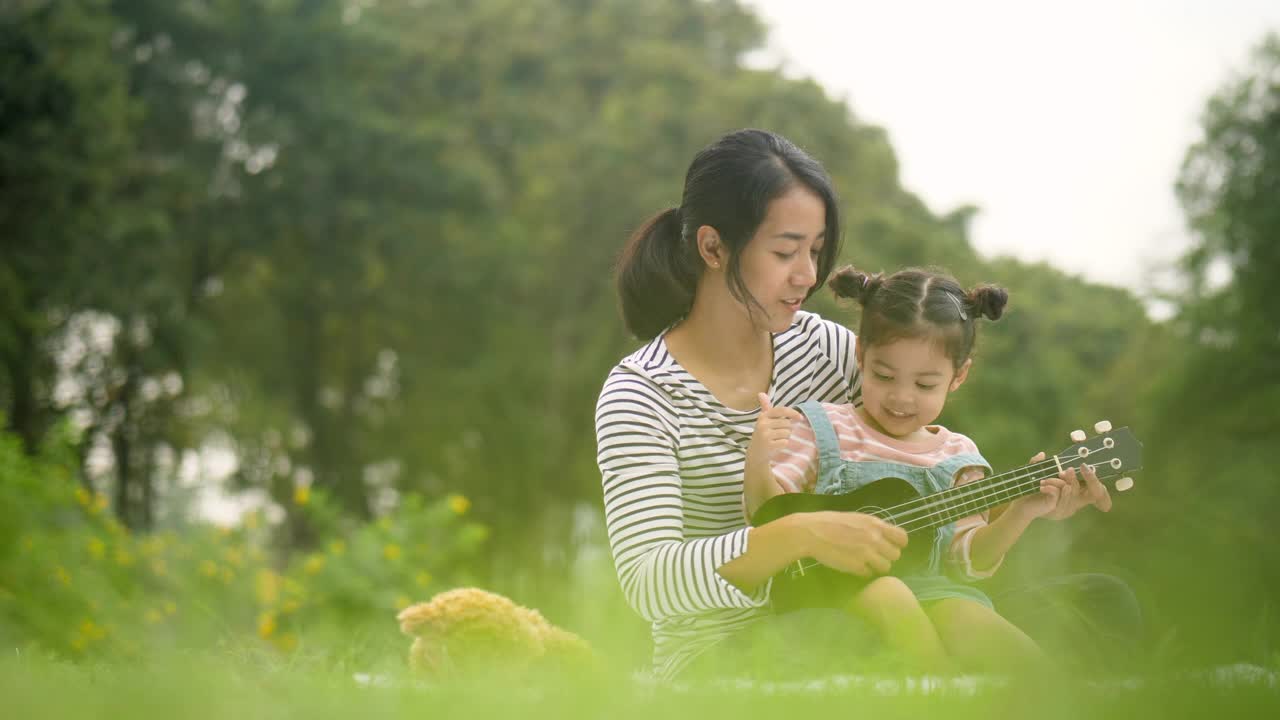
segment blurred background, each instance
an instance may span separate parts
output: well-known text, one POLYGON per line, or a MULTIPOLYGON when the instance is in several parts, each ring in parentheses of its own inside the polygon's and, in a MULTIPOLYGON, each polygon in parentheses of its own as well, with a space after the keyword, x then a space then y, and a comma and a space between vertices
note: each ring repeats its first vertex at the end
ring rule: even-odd
MULTIPOLYGON (((648 654, 648 628, 621 600, 604 536, 592 419, 597 393, 612 364, 639 344, 622 329, 610 271, 627 233, 655 211, 677 203, 692 154, 726 131, 754 125, 783 133, 823 162, 834 179, 845 218, 843 261, 874 269, 941 264, 967 284, 998 281, 1012 290, 1009 315, 984 329, 972 378, 941 420, 974 438, 998 469, 1068 445, 1067 432, 1106 418, 1144 441, 1146 467, 1109 515, 1086 511, 1066 523, 1037 523, 1005 565, 1003 583, 1085 569, 1123 576, 1143 600, 1151 625, 1152 664, 1278 663, 1280 477, 1269 461, 1280 430, 1280 298, 1270 286, 1280 268, 1280 43, 1274 11, 1255 4, 1094 9, 924 5, 886 14, 857 2, 828 18, 826 4, 705 0, 3 0, 0 24, 0 645, 74 657, 139 657, 158 649, 230 644, 276 654, 360 648, 353 663, 404 652, 392 618, 398 609, 460 583, 505 592, 637 667, 648 654), (1160 36, 1151 18, 1178 24, 1184 35, 1160 36), (1159 57, 1213 59, 1165 66, 1159 57)), ((842 322, 857 316, 820 292, 807 307, 842 322)))

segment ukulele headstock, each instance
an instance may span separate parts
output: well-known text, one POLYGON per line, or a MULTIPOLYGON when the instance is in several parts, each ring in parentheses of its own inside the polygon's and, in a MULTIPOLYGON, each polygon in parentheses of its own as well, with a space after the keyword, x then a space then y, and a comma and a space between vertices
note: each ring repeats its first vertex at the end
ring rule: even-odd
POLYGON ((1078 469, 1087 464, 1094 468, 1099 480, 1119 478, 1113 485, 1122 492, 1131 488, 1134 481, 1127 475, 1142 468, 1142 445, 1127 427, 1112 429, 1111 424, 1104 420, 1095 424, 1095 436, 1087 437, 1083 430, 1076 430, 1071 433, 1073 444, 1052 458, 1064 470, 1070 468, 1078 469))

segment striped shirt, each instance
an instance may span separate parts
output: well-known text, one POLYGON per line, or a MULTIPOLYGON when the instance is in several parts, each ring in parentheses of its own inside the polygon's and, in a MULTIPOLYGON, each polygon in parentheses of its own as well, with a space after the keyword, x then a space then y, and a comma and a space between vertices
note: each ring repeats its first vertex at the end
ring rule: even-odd
MULTIPOLYGON (((600 394, 596 414, 598 462, 601 471, 607 532, 620 584, 630 606, 650 623, 654 642, 654 671, 661 678, 672 678, 698 654, 766 614, 769 583, 747 595, 725 580, 716 569, 747 551, 747 528, 742 511, 744 457, 760 408, 740 412, 725 406, 672 358, 661 335, 621 361, 610 373, 600 394)), ((854 335, 849 329, 801 310, 790 328, 773 336, 774 361, 769 395, 774 405, 795 405, 810 399, 846 403, 858 398, 859 382, 854 355, 854 335)))
MULTIPOLYGON (((924 440, 906 441, 887 436, 870 425, 851 404, 824 404, 824 409, 835 431, 841 459, 856 462, 881 461, 919 467, 932 467, 948 458, 963 454, 980 455, 976 444, 968 437, 939 425, 925 426, 930 436, 924 440)), ((786 445, 771 455, 770 463, 774 478, 785 492, 814 492, 817 480, 819 455, 814 432, 807 418, 803 416, 792 421, 792 433, 786 445)), ((989 569, 977 570, 971 562, 971 545, 976 531, 987 524, 988 513, 984 511, 956 520, 954 537, 946 557, 947 566, 965 578, 980 579, 992 576, 1004 560, 1002 556, 989 569)), ((982 467, 960 468, 952 482, 957 486, 986 476, 982 467)))

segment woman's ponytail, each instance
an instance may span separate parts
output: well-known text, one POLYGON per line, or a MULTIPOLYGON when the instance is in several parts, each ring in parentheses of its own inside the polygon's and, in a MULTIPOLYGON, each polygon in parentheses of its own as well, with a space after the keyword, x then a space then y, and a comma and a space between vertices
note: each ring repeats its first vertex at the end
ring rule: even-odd
POLYGON ((677 206, 658 213, 647 221, 630 236, 620 255, 616 273, 618 290, 624 321, 629 331, 639 339, 646 341, 656 336, 687 313, 692 305, 699 271, 699 262, 692 244, 683 241, 682 213, 677 206))

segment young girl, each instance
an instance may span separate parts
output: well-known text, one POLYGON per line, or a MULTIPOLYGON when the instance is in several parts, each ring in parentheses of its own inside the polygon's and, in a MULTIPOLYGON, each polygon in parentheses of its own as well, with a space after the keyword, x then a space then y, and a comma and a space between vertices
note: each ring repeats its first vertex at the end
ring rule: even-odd
MULTIPOLYGON (((966 292, 948 275, 911 268, 888 276, 866 274, 848 267, 836 272, 829 283, 837 296, 855 298, 864 307, 854 353, 862 381, 860 405, 806 402, 797 409, 771 407, 767 395, 759 395, 763 409, 747 453, 744 499, 749 518, 766 499, 784 492, 846 493, 885 477, 906 478, 924 495, 983 477, 991 469, 970 438, 934 424, 950 394, 962 385, 970 368, 978 318, 999 319, 1009 296, 1004 289, 984 284, 966 292)), ((1053 510, 1068 480, 1056 476, 1042 480, 1042 493, 1015 500, 991 523, 983 514, 969 516, 941 529, 926 572, 912 577, 879 576, 864 587, 847 606, 879 630, 888 647, 928 670, 1007 670, 1046 665, 1046 656, 1029 637, 994 611, 990 599, 974 586, 951 579, 950 574, 970 579, 989 577, 1032 520, 1053 510)))

